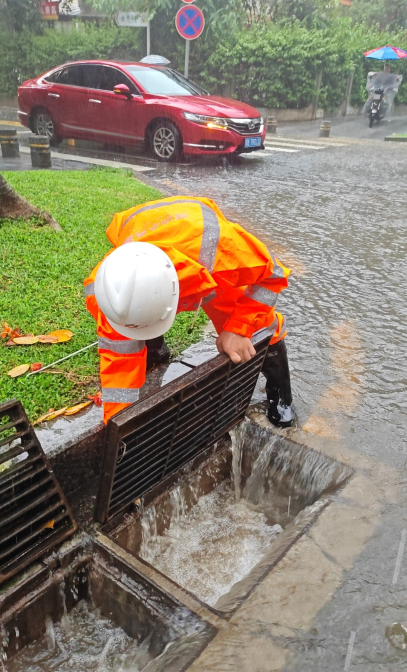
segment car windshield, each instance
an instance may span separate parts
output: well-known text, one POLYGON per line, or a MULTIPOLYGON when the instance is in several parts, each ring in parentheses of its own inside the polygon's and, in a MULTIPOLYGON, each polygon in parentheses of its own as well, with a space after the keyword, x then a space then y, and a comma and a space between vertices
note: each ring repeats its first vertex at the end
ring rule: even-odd
POLYGON ((175 95, 179 96, 202 95, 208 95, 205 90, 184 77, 179 73, 167 68, 149 68, 144 66, 132 65, 124 67, 140 84, 147 93, 162 95, 175 95))

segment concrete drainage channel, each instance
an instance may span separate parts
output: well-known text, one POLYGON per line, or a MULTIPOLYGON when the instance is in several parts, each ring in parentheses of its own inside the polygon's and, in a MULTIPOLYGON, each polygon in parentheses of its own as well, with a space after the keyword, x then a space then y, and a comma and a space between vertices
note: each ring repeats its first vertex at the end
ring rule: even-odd
MULTIPOLYGON (((21 672, 34 662, 40 671, 70 669, 170 671, 176 672, 188 669, 275 565, 297 541, 353 473, 350 468, 314 450, 290 441, 244 417, 267 349, 268 333, 261 333, 256 343, 257 356, 249 363, 234 367, 225 356, 213 357, 115 417, 108 428, 103 455, 96 514, 99 523, 88 526, 57 547, 53 546, 21 573, 8 578, 0 588, 1 640, 4 671, 21 672)), ((26 508, 31 496, 29 489, 20 499, 26 508)), ((64 530, 74 532, 74 523, 67 517, 64 530)), ((17 505, 12 497, 8 503, 3 497, 4 510, 17 505)), ((10 477, 6 472, 0 476, 0 489, 3 480, 10 477)))

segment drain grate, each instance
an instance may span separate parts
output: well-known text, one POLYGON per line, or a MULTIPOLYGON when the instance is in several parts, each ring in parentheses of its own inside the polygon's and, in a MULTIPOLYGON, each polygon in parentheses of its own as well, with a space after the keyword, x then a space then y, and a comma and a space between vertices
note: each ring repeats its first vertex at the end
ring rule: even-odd
POLYGON ((159 391, 119 413, 109 421, 103 458, 98 501, 96 509, 96 520, 104 523, 192 459, 202 451, 213 444, 224 434, 243 418, 254 390, 270 338, 270 332, 264 329, 252 339, 257 354, 248 362, 234 366, 227 356, 219 355, 169 384, 159 391))
POLYGON ((14 399, 0 404, 0 584, 12 576, 55 545, 61 542, 76 530, 76 525, 60 487, 55 478, 33 429, 20 402, 14 399))

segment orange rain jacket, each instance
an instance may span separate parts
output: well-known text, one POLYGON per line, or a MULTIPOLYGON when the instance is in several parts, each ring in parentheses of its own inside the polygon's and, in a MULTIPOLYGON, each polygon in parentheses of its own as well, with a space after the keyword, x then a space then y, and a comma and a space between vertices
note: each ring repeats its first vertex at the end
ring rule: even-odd
MULTIPOLYGON (((228 222, 215 203, 211 199, 177 196, 141 205, 115 215, 106 233, 114 248, 132 241, 148 242, 158 246, 171 258, 178 275, 180 287, 178 312, 196 310, 202 300, 202 307, 214 324, 218 333, 224 330, 250 338, 257 331, 266 327, 270 330, 272 344, 286 336, 284 317, 274 310, 278 293, 288 286, 289 271, 267 250, 266 246, 236 223, 228 222)), ((99 343, 100 369, 105 423, 115 413, 138 400, 139 390, 145 382, 146 360, 146 349, 144 341, 127 339, 112 328, 98 307, 94 293, 94 281, 101 261, 84 282, 87 308, 96 320, 99 343)))

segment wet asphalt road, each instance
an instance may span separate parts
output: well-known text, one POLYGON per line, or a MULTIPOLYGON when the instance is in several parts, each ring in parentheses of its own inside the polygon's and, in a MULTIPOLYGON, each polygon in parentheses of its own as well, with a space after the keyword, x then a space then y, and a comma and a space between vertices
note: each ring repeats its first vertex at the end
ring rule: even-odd
MULTIPOLYGON (((407 528, 406 382, 407 378, 406 201, 407 145, 379 141, 291 153, 259 153, 241 158, 236 166, 226 168, 220 164, 160 165, 150 176, 151 182, 181 194, 203 195, 214 199, 229 218, 242 224, 266 243, 286 265, 293 269, 290 288, 282 294, 277 306, 287 317, 289 332, 287 343, 291 363, 293 390, 300 426, 335 441, 366 457, 395 468, 402 494, 397 503, 385 503, 378 527, 331 600, 322 608, 310 632, 299 631, 288 643, 295 659, 286 669, 292 672, 336 672, 345 669, 349 638, 355 633, 349 670, 390 672, 407 669, 407 652, 394 649, 385 637, 385 628, 396 621, 407 622, 407 553, 402 558, 397 582, 392 584, 402 531, 407 528)), ((337 544, 347 543, 343 537, 338 537, 337 544)))

